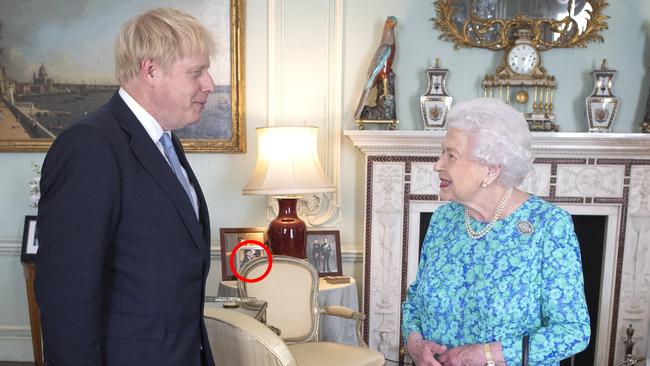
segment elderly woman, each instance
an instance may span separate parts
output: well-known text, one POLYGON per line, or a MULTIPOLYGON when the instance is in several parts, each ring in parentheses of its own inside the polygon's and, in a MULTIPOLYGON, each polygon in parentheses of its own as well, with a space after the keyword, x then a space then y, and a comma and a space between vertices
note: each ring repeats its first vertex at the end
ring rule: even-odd
POLYGON ((418 366, 441 365, 483 366, 488 365, 520 365, 522 358, 522 340, 525 334, 529 337, 529 365, 558 365, 559 361, 583 350, 589 344, 590 322, 585 300, 580 252, 570 214, 555 206, 517 188, 532 167, 531 138, 527 125, 521 114, 506 104, 495 99, 483 98, 457 104, 448 114, 448 131, 442 143, 442 153, 434 168, 439 174, 441 199, 453 201, 438 208, 433 214, 423 245, 416 279, 409 288, 407 298, 403 305, 403 330, 409 354, 418 366))

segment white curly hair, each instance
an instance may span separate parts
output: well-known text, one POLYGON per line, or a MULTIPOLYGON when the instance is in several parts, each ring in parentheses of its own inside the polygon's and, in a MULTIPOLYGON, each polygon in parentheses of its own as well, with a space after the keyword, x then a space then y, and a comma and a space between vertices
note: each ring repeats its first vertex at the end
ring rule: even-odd
POLYGON ((526 121, 520 113, 509 105, 495 98, 478 98, 453 105, 447 116, 447 129, 456 128, 464 131, 473 143, 472 157, 486 164, 501 167, 501 173, 497 180, 507 186, 517 186, 522 182, 532 168, 533 158, 531 148, 531 135, 526 121))

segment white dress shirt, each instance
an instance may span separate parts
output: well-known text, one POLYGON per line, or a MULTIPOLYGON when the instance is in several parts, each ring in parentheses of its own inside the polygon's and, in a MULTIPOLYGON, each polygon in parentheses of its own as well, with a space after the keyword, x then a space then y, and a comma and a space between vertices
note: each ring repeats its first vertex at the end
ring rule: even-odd
MULTIPOLYGON (((160 140, 163 133, 171 133, 168 131, 164 131, 160 125, 150 113, 149 113, 121 87, 118 92, 120 96, 135 115, 138 120, 145 129, 148 134, 157 147, 161 154, 169 164, 169 162, 164 152, 164 149, 160 140)), ((181 169, 183 174, 189 183, 190 191, 193 201, 197 203, 196 207, 194 207, 195 213, 198 218, 198 197, 185 169, 181 165, 181 169)))

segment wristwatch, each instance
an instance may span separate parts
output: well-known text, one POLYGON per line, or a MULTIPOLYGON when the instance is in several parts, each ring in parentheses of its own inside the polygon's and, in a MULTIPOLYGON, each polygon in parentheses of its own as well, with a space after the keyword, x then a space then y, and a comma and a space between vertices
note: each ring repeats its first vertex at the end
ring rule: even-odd
POLYGON ((485 366, 496 366, 496 365, 492 357, 490 349, 490 345, 486 343, 483 346, 486 359, 486 363, 485 366))

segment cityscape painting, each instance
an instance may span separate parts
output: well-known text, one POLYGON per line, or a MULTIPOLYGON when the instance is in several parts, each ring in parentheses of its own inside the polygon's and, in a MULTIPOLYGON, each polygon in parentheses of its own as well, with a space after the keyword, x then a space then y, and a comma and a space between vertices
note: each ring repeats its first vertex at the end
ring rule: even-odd
POLYGON ((213 58, 209 71, 216 84, 215 92, 210 95, 199 122, 176 131, 187 152, 245 152, 245 129, 243 117, 243 0, 200 0, 194 1, 170 0, 117 0, 109 2, 101 0, 32 1, 14 0, 3 0, 0 5, 0 151, 46 151, 59 133, 108 101, 119 88, 114 69, 113 43, 121 25, 134 16, 156 7, 173 7, 194 16, 211 31, 217 44, 217 51, 213 58))

